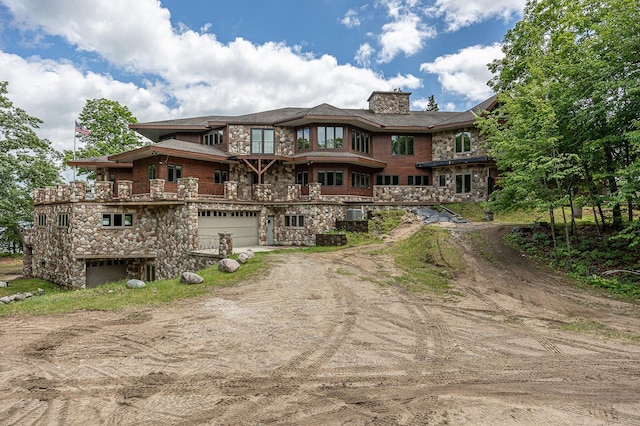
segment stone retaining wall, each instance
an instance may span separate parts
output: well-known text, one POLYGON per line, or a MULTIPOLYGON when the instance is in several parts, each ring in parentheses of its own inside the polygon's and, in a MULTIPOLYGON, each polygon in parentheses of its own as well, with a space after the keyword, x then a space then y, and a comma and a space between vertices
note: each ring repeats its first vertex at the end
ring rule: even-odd
POLYGON ((347 238, 345 234, 316 234, 316 245, 321 246, 341 246, 347 244, 347 238))
POLYGON ((368 220, 355 220, 353 221, 336 221, 336 229, 340 231, 355 232, 365 233, 368 232, 368 220))

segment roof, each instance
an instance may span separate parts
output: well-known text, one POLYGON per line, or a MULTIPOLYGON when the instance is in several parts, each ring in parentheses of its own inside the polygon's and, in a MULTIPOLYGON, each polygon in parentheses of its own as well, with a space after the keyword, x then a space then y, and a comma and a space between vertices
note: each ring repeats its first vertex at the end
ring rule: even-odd
POLYGON ((168 155, 214 162, 220 162, 233 163, 237 162, 229 157, 233 156, 223 151, 214 146, 204 145, 193 142, 189 142, 175 139, 170 139, 154 144, 145 146, 131 151, 109 156, 109 160, 116 161, 127 161, 132 162, 139 159, 161 155, 168 155))
POLYGON ((427 132, 454 127, 472 125, 476 118, 484 111, 494 107, 497 97, 493 96, 465 112, 425 111, 411 111, 407 114, 401 114, 375 113, 367 109, 343 109, 325 103, 309 108, 301 108, 289 107, 236 116, 227 116, 215 115, 132 124, 130 127, 150 139, 157 142, 164 136, 174 133, 187 132, 204 132, 230 125, 246 125, 285 126, 296 127, 314 123, 342 123, 362 128, 366 130, 382 132, 389 131, 427 132))
POLYGON ((77 167, 81 167, 88 170, 95 170, 98 168, 131 168, 133 163, 127 162, 120 162, 112 161, 108 159, 109 155, 104 155, 102 156, 90 157, 77 159, 67 162, 69 166, 77 167))
POLYGON ((476 164, 491 163, 492 161, 486 156, 479 156, 477 157, 469 157, 453 159, 439 160, 427 162, 420 162, 415 164, 415 168, 433 168, 451 166, 455 165, 476 164))

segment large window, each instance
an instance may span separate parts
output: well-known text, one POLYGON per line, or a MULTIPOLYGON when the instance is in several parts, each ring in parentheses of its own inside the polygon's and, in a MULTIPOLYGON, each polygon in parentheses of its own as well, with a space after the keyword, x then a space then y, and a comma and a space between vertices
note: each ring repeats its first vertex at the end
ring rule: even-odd
POLYGON ((471 192, 471 174, 460 174, 456 175, 456 193, 467 193, 471 192))
POLYGON ((302 128, 297 130, 297 150, 305 150, 310 148, 310 129, 308 128, 302 128))
POLYGON ((206 145, 213 145, 222 144, 223 142, 223 134, 224 134, 223 130, 217 130, 212 132, 205 134, 203 138, 205 146, 206 145))
POLYGON ((274 154, 274 140, 275 138, 273 129, 251 129, 251 154, 274 154))
POLYGON ((455 153, 470 152, 471 150, 471 132, 462 132, 455 135, 455 153))
POLYGON ((414 155, 414 140, 413 136, 403 136, 393 135, 391 138, 392 155, 414 155))
POLYGON ((320 126, 317 128, 318 136, 318 149, 343 149, 343 127, 334 127, 328 126, 324 127, 320 126))
POLYGON ((325 186, 343 186, 343 171, 318 171, 318 182, 325 186))
POLYGON ((168 182, 177 182, 177 180, 182 178, 182 166, 180 165, 168 165, 168 179, 167 177, 168 182))
POLYGON ((397 175, 377 175, 376 178, 376 185, 399 185, 399 176, 397 175))
POLYGON ((370 188, 370 174, 361 173, 357 172, 352 172, 352 179, 351 183, 352 187, 359 188, 370 188))
POLYGON ((368 133, 357 129, 351 129, 352 150, 365 153, 370 153, 370 137, 368 133))
POLYGON ((149 165, 148 168, 148 178, 149 180, 154 179, 156 179, 156 166, 154 165, 149 165))

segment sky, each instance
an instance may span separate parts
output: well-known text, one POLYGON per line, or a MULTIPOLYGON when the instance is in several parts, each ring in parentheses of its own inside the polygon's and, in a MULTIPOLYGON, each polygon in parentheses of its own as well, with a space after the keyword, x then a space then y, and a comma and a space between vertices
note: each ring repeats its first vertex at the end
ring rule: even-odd
POLYGON ((233 0, 0 0, 0 81, 8 81, 9 100, 43 122, 37 132, 39 137, 49 139, 56 150, 72 149, 74 142, 74 123, 88 99, 108 98, 127 106, 140 122, 211 115, 237 115, 284 107, 312 107, 326 102, 339 108, 366 108, 370 92, 400 90, 411 93, 411 109, 423 110, 432 94, 442 111, 464 111, 493 95, 486 83, 492 77, 486 65, 501 55, 501 43, 506 33, 521 18, 526 0, 233 0))

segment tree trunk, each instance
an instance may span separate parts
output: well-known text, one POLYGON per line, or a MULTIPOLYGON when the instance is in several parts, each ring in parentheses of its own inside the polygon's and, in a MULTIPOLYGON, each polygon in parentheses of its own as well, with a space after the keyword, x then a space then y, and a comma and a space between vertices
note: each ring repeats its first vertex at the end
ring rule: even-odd
POLYGON ((555 219, 554 215, 553 206, 550 206, 549 211, 551 232, 554 250, 554 253, 557 253, 557 245, 555 231, 555 219))
POLYGON ((568 261, 567 270, 570 271, 572 270, 572 261, 571 246, 570 239, 569 224, 568 226, 564 205, 560 208, 562 209, 562 213, 564 225, 565 233, 565 237, 567 249, 567 259, 568 261))

